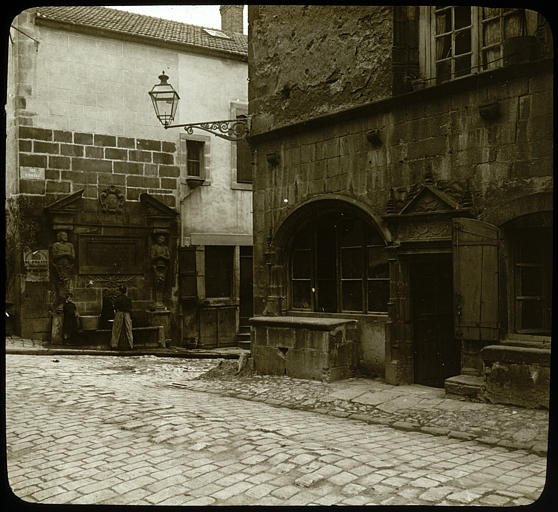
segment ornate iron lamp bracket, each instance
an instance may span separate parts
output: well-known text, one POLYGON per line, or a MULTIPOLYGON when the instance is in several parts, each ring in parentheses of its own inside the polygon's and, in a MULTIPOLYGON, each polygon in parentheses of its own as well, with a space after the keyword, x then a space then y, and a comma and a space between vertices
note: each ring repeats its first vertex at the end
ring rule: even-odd
POLYGON ((221 138, 234 142, 244 140, 247 135, 248 135, 250 127, 250 121, 248 117, 244 117, 236 119, 185 124, 167 125, 166 124, 165 129, 182 127, 189 134, 193 134, 193 129, 195 128, 203 130, 221 138))

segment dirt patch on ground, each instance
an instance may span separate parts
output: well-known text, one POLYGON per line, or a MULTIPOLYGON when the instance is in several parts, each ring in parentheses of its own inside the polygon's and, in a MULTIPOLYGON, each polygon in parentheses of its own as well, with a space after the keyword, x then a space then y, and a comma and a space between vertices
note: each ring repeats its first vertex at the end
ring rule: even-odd
POLYGON ((194 380, 210 380, 214 379, 219 380, 233 380, 242 377, 248 377, 254 374, 247 363, 240 360, 221 360, 218 365, 195 378, 194 380))

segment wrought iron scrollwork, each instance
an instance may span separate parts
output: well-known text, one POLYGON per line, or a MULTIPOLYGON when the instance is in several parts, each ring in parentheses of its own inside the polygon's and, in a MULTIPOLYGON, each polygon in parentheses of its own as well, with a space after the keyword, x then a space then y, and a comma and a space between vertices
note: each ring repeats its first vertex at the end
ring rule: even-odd
POLYGON ((195 128, 203 130, 224 139, 231 141, 239 141, 244 139, 249 133, 249 118, 240 118, 238 119, 195 123, 165 126, 165 128, 183 127, 188 134, 193 134, 193 129, 195 128))

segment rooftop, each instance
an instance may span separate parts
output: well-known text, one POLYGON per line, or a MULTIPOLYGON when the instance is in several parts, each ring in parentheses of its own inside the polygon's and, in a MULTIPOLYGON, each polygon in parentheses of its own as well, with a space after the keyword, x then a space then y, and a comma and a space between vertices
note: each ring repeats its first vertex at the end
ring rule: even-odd
POLYGON ((42 6, 32 8, 36 13, 36 19, 38 23, 42 22, 59 24, 71 28, 86 30, 97 30, 105 32, 150 40, 157 42, 171 43, 181 45, 191 49, 220 53, 241 58, 247 58, 247 35, 227 31, 228 38, 211 35, 204 27, 214 31, 223 32, 218 29, 193 25, 99 6, 42 6))

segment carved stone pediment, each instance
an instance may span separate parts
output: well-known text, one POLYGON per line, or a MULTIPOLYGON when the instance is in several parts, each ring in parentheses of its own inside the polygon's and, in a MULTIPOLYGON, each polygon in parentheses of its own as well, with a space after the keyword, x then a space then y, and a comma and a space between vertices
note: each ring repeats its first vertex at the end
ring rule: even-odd
POLYGON ((395 239, 401 243, 412 242, 450 242, 452 237, 451 218, 458 215, 467 215, 468 209, 472 205, 470 187, 466 184, 443 181, 435 182, 428 176, 423 183, 414 185, 408 188, 392 189, 386 210, 388 214, 384 216, 395 239))
POLYGON ((440 190, 430 185, 424 185, 420 191, 406 203, 399 213, 402 215, 407 215, 415 213, 423 213, 444 212, 454 210, 459 208, 459 204, 451 198, 451 197, 440 190))
POLYGON ((69 231, 73 231, 74 220, 79 210, 80 202, 84 191, 83 189, 55 201, 44 208, 44 213, 50 218, 51 226, 54 231, 58 231, 62 230, 69 231))
POLYGON ((450 212, 456 210, 472 207, 472 196, 469 183, 463 183, 455 181, 448 181, 442 180, 435 182, 432 180, 428 180, 423 183, 417 183, 409 187, 391 188, 389 199, 386 206, 386 213, 389 215, 407 215, 423 213, 440 212, 450 212))
POLYGON ((177 216, 177 212, 160 201, 151 195, 143 192, 140 196, 140 201, 144 207, 147 221, 152 228, 154 232, 168 233, 176 221, 177 216))

